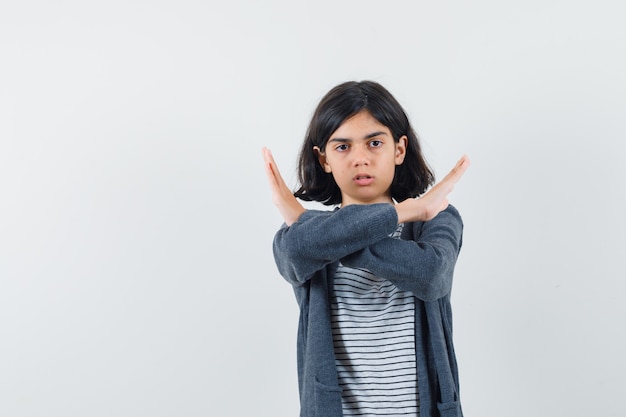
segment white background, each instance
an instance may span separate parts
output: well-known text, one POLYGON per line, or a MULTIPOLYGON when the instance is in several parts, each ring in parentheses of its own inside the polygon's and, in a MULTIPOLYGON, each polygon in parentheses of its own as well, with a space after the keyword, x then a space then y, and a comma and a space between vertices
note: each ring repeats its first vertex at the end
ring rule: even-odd
POLYGON ((624 279, 625 219, 623 144, 626 137, 626 31, 618 1, 288 1, 3 1, 0 5, 0 416, 47 416, 297 416, 298 409, 295 350, 297 309, 291 288, 277 275, 270 246, 281 219, 271 202, 262 167, 261 146, 270 146, 289 184, 295 186, 295 158, 314 107, 327 90, 345 80, 373 79, 385 85, 405 107, 422 139, 426 156, 440 177, 466 152, 473 164, 450 198, 466 220, 465 242, 455 277, 453 304, 463 406, 467 417, 625 416, 624 279))

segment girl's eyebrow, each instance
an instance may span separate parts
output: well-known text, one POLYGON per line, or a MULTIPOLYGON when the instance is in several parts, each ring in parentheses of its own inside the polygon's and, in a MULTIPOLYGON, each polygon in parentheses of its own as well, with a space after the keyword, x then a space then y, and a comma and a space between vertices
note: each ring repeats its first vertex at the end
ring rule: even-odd
POLYGON ((378 131, 369 134, 364 137, 364 139, 369 139, 373 137, 381 136, 386 136, 387 134, 387 133, 382 131, 378 131))
MULTIPOLYGON (((388 135, 386 132, 382 131, 376 131, 365 136, 363 139, 364 140, 379 136, 384 136, 388 135)), ((346 138, 333 138, 329 139, 329 142, 336 142, 345 143, 350 142, 353 140, 346 138)))

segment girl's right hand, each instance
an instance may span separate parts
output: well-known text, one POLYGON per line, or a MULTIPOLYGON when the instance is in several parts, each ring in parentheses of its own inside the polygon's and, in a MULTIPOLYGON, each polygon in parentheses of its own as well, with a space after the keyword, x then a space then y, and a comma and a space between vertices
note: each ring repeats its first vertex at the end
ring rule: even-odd
POLYGON ((432 219, 440 212, 446 209, 449 204, 447 197, 470 165, 470 160, 465 154, 444 178, 427 192, 418 198, 410 198, 399 203, 395 206, 398 213, 398 219, 399 223, 404 222, 427 221, 432 219))
POLYGON ((301 214, 306 211, 287 186, 282 177, 275 162, 270 150, 264 147, 262 148, 266 174, 270 185, 274 204, 277 206, 287 226, 290 226, 297 221, 301 214))

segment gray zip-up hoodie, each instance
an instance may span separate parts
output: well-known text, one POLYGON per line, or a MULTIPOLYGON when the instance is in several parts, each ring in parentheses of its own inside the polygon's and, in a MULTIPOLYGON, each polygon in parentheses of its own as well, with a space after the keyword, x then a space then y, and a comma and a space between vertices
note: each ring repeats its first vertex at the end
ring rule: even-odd
POLYGON ((402 290, 410 291, 415 295, 416 333, 416 355, 421 417, 462 417, 459 395, 458 371, 452 340, 452 316, 450 297, 454 268, 462 242, 463 223, 458 211, 451 205, 430 221, 409 223, 404 227, 401 239, 389 237, 397 228, 398 218, 395 208, 390 204, 350 205, 333 211, 307 210, 292 226, 283 225, 275 235, 273 247, 275 260, 280 274, 293 286, 300 311, 297 346, 299 391, 302 417, 342 417, 341 393, 336 370, 330 316, 330 303, 334 274, 340 260, 346 266, 364 268, 378 276, 386 278, 402 290))

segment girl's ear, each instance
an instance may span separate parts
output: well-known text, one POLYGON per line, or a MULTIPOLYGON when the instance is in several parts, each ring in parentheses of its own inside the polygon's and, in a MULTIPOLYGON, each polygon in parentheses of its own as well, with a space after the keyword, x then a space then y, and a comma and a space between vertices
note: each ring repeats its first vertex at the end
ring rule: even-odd
POLYGON ((401 165, 405 159, 407 146, 408 142, 408 139, 406 135, 404 135, 399 138, 399 140, 395 145, 395 164, 397 165, 401 165))
POLYGON ((332 171, 330 166, 327 161, 325 153, 321 151, 319 147, 314 145, 313 149, 317 156, 320 164, 326 173, 331 173, 332 171))

